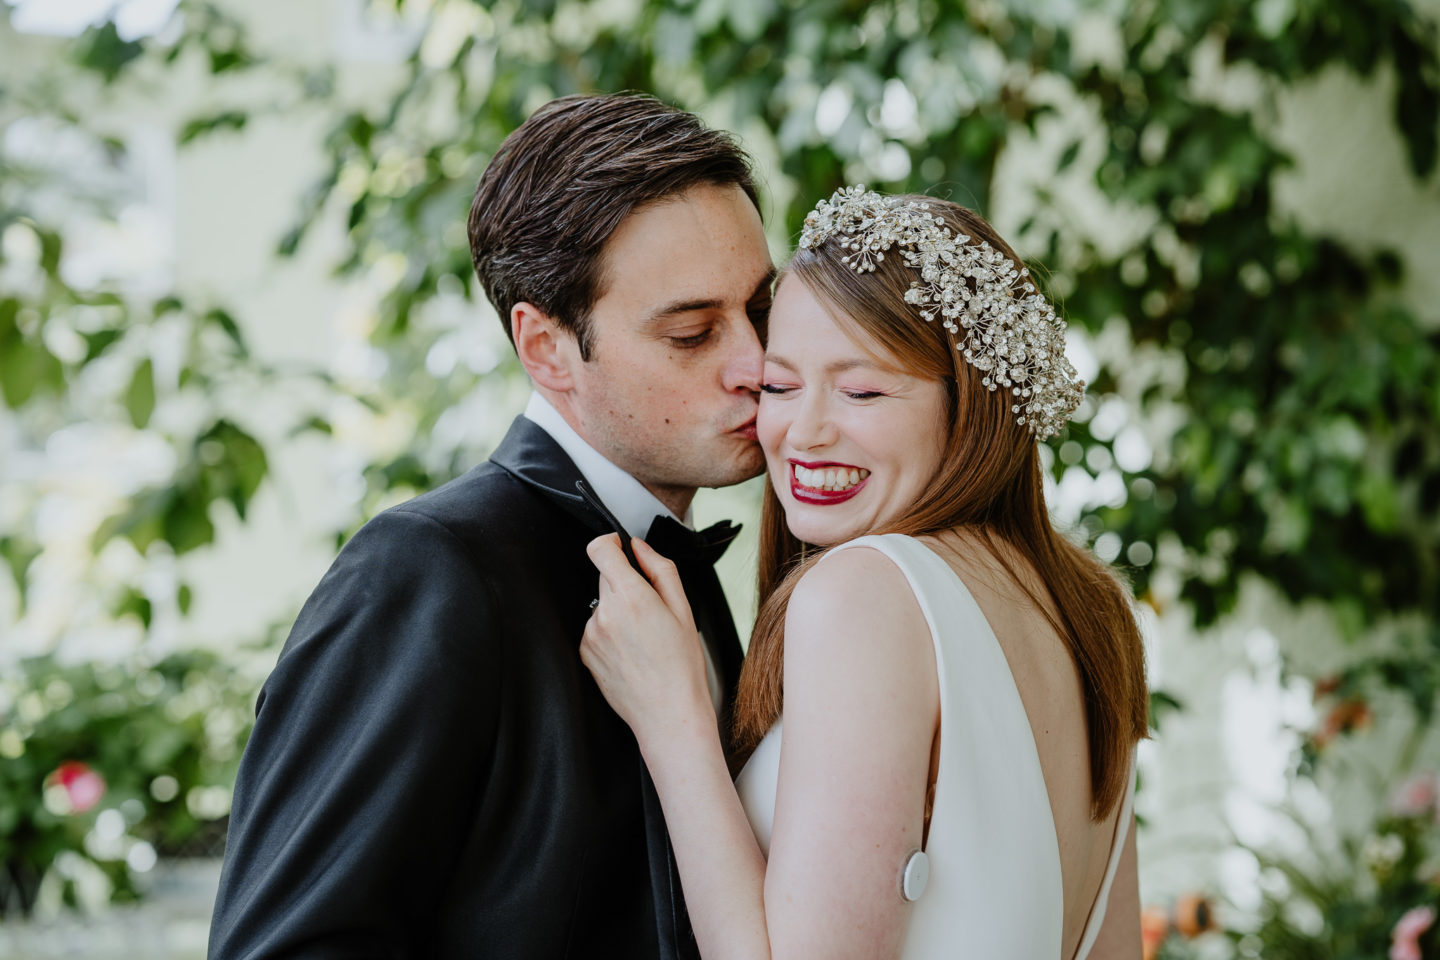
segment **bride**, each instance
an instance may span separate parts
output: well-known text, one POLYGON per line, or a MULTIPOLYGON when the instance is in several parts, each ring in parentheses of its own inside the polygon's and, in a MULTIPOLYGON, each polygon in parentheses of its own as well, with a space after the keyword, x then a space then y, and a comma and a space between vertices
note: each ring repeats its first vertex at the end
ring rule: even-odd
POLYGON ((762 522, 759 616, 740 683, 734 732, 717 731, 699 641, 682 588, 670 562, 638 541, 634 550, 649 583, 629 566, 614 536, 592 542, 589 554, 601 572, 600 601, 586 629, 580 654, 606 697, 633 730, 661 800, 698 946, 704 958, 976 957, 997 960, 1140 957, 1132 803, 1134 743, 1147 735, 1143 651, 1125 591, 1098 561, 1057 534, 1047 519, 1036 441, 1060 431, 1084 388, 1064 356, 1063 327, 1011 249, 977 214, 924 196, 884 196, 853 186, 818 205, 778 286, 769 324, 758 431, 770 471, 762 522), (721 736, 729 733, 748 761, 733 785, 721 736))

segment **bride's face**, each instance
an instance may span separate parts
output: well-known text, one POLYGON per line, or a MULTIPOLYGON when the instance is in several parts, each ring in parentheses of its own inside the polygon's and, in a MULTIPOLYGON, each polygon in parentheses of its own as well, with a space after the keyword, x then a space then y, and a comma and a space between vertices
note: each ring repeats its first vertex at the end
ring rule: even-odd
POLYGON ((937 472, 944 443, 946 392, 940 381, 908 375, 888 362, 889 350, 865 334, 842 328, 801 280, 791 277, 782 282, 771 310, 757 427, 771 481, 782 504, 791 533, 806 542, 826 547, 862 535, 905 513, 937 472))

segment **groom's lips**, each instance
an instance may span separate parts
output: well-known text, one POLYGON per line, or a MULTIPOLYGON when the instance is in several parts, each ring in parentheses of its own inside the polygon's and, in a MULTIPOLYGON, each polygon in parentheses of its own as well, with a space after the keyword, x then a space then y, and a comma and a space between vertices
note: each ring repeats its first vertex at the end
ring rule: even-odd
POLYGON ((849 488, 839 491, 828 491, 802 486, 796 478, 794 467, 798 466, 810 469, 821 469, 827 467, 856 469, 851 465, 834 462, 807 462, 790 459, 788 462, 792 467, 788 470, 791 495, 799 502, 814 505, 832 505, 842 503, 856 496, 868 482, 869 476, 849 488))
POLYGON ((756 418, 752 417, 743 424, 730 432, 735 435, 748 440, 753 441, 757 440, 756 418))

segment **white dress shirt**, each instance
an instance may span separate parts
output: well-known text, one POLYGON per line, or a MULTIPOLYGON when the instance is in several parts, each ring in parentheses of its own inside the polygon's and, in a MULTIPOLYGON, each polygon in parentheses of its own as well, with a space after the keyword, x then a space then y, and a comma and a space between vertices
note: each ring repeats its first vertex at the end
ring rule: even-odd
MULTIPOLYGON (((657 515, 667 515, 691 528, 692 512, 687 510, 685 518, 679 518, 639 481, 598 452, 573 429, 553 406, 537 391, 533 390, 523 415, 547 432, 572 460, 596 495, 616 517, 632 537, 644 539, 657 515)), ((702 643, 709 691, 713 705, 718 712, 724 694, 708 644, 702 643)))

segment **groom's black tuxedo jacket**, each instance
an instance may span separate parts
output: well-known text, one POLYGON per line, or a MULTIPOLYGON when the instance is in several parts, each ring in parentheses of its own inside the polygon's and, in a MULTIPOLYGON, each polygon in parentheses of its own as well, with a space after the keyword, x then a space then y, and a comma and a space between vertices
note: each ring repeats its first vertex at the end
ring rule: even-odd
MULTIPOLYGON (((303 609, 259 698, 256 723, 240 767, 210 942, 210 960, 277 958, 635 958, 693 956, 694 948, 660 813, 631 732, 606 703, 577 654, 598 578, 583 548, 607 528, 575 492, 576 467, 543 429, 520 417, 490 461, 441 488, 378 515, 348 542, 303 609)), ((728 612, 696 610, 731 702, 741 652, 728 612)))

